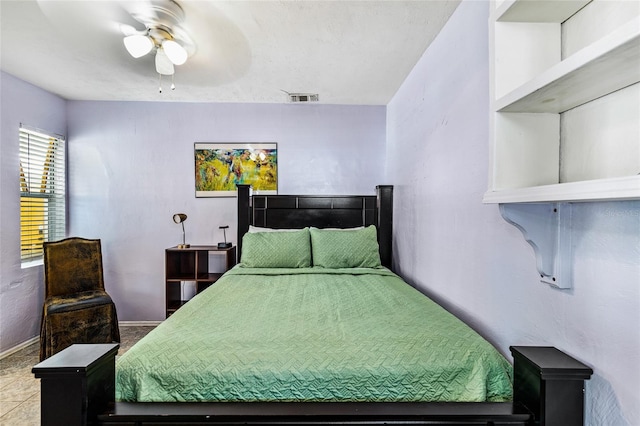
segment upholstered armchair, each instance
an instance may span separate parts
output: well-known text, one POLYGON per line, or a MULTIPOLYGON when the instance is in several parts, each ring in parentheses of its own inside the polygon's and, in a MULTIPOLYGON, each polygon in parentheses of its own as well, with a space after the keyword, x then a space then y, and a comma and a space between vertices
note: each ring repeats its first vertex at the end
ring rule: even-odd
POLYGON ((59 241, 44 243, 44 262, 45 298, 41 323, 40 342, 40 361, 45 359, 75 343, 104 343, 119 342, 120 338, 115 304, 105 290, 104 285, 101 246, 101 241, 74 237, 59 241))

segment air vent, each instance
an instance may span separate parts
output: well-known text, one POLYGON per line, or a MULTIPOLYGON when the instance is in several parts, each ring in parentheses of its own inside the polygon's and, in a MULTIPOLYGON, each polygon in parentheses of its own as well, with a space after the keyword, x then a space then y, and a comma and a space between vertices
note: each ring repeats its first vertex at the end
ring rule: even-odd
POLYGON ((291 102, 298 102, 302 103, 307 102, 315 102, 319 101, 319 97, 318 94, 304 93, 287 93, 291 102))

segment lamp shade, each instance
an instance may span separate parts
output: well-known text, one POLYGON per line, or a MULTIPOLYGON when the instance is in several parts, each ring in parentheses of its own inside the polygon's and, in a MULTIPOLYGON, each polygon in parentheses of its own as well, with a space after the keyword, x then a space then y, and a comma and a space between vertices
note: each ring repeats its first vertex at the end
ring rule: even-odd
POLYGON ((136 34, 138 35, 131 35, 124 38, 124 44, 128 52, 135 58, 139 58, 149 53, 153 49, 154 44, 151 38, 146 35, 136 34))
POLYGON ((186 244, 185 239, 185 233, 184 222, 187 218, 187 215, 183 213, 178 213, 173 215, 173 221, 177 224, 181 224, 182 228, 183 240, 182 244, 179 244, 177 247, 181 249, 189 248, 191 246, 188 244, 186 244))
POLYGON ((185 63, 187 59, 188 55, 186 50, 182 46, 176 42, 172 40, 166 40, 162 42, 162 47, 166 55, 169 59, 174 65, 181 65, 185 63))
POLYGON ((157 49, 155 60, 156 70, 159 74, 166 75, 174 75, 174 67, 172 62, 170 61, 162 47, 157 49))
POLYGON ((187 215, 183 213, 178 213, 173 215, 173 221, 177 224, 179 224, 183 222, 187 219, 187 215))

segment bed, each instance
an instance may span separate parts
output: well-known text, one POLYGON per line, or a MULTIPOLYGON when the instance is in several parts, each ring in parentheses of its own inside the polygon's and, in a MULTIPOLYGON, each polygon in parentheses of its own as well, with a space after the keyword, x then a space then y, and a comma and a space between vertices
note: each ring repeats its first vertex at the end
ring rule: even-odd
POLYGON ((117 362, 117 400, 134 402, 328 401, 428 401, 503 402, 512 400, 512 367, 491 345, 453 316, 408 285, 387 269, 351 268, 320 270, 316 268, 249 268, 240 263, 213 286, 198 295, 123 355, 117 362))
MULTIPOLYGON (((206 423, 306 424, 338 423, 487 424, 526 424, 534 420, 563 419, 558 424, 582 424, 582 394, 580 390, 591 369, 553 348, 512 347, 516 368, 479 334, 391 272, 393 187, 380 185, 371 196, 317 196, 251 195, 249 186, 238 186, 238 233, 239 263, 212 286, 195 297, 114 362, 116 347, 107 345, 74 345, 62 359, 44 361, 33 372, 53 389, 57 383, 49 376, 58 364, 80 363, 87 362, 83 376, 98 375, 97 384, 84 384, 86 405, 83 418, 105 424, 206 423), (538 382, 542 376, 556 387, 562 381, 562 401, 552 401, 554 392, 538 382), (576 396, 567 399, 564 382, 576 396)), ((59 401, 46 403, 43 392, 43 425, 48 411, 63 419, 59 401)))

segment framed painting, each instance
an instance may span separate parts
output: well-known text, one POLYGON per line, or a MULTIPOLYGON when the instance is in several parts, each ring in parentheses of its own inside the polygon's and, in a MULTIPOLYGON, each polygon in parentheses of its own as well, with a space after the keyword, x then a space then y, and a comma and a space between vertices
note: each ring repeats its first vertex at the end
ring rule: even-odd
POLYGON ((195 143, 195 185, 196 197, 228 197, 237 195, 237 184, 250 184, 255 194, 277 194, 278 183, 277 152, 277 143, 195 143))

